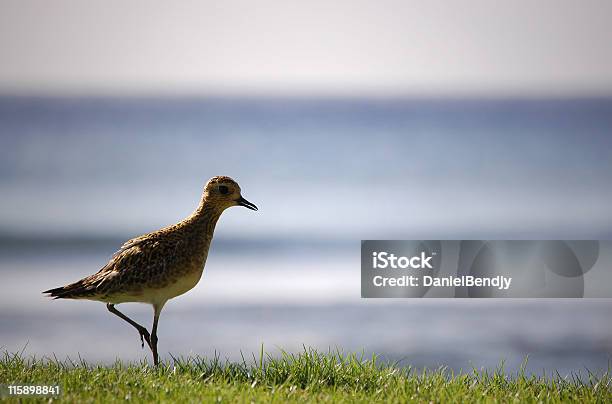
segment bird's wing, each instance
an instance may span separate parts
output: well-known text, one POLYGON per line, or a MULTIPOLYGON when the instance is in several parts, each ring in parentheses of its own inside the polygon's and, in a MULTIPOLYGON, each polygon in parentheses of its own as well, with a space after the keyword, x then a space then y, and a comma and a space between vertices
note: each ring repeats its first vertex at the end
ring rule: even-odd
POLYGON ((112 258, 98 273, 114 272, 123 273, 134 271, 146 272, 151 267, 162 262, 160 259, 162 255, 158 252, 167 247, 168 241, 152 235, 147 235, 132 239, 123 244, 121 248, 115 253, 112 258))
POLYGON ((113 258, 117 257, 125 251, 142 243, 156 239, 156 232, 150 233, 139 236, 131 239, 127 241, 113 254, 113 258))
POLYGON ((181 244, 180 238, 174 237, 163 237, 157 232, 144 235, 127 241, 121 247, 113 256, 109 262, 96 273, 66 286, 49 290, 43 293, 50 293, 53 298, 86 298, 91 296, 112 294, 118 290, 127 291, 138 291, 151 282, 163 282, 168 275, 166 269, 169 264, 167 252, 171 249, 175 250, 179 248, 181 244))
POLYGON ((95 274, 88 277, 87 282, 99 292, 111 292, 120 284, 122 288, 131 289, 141 289, 152 280, 163 278, 167 263, 164 251, 172 247, 173 239, 168 240, 152 235, 146 235, 128 241, 115 253, 110 261, 95 274))

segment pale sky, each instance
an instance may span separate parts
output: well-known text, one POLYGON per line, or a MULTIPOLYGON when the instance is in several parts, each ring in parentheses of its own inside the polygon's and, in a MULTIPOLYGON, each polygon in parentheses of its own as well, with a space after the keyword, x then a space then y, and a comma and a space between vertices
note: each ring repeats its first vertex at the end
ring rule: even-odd
POLYGON ((449 95, 532 95, 539 96, 612 95, 612 1, 556 0, 503 1, 483 0, 457 1, 317 1, 168 1, 0 0, 0 94, 62 94, 319 95, 449 95))

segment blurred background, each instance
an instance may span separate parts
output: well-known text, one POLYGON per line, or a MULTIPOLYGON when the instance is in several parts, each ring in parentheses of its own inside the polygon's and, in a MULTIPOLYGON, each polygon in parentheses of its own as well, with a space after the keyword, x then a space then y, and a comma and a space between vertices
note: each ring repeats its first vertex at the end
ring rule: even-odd
MULTIPOLYGON (((234 360, 264 347, 272 353, 302 350, 302 345, 378 354, 416 367, 493 368, 503 360, 514 371, 529 354, 528 372, 539 373, 607 370, 612 354, 612 302, 608 299, 522 300, 360 299, 360 239, 611 239, 612 233, 612 32, 608 27, 612 6, 606 1, 555 1, 494 3, 486 1, 384 1, 288 2, 208 1, 171 4, 164 2, 14 1, 0 0, 0 348, 39 356, 78 357, 101 362, 148 357, 133 330, 94 302, 50 301, 39 293, 98 271, 124 240, 181 220, 196 207, 205 181, 215 175, 230 175, 241 183, 244 195, 261 210, 229 209, 220 221, 202 282, 189 293, 168 303, 160 321, 160 348, 164 355, 218 355, 234 360)), ((147 325, 152 317, 148 306, 132 304, 122 310, 147 325)))

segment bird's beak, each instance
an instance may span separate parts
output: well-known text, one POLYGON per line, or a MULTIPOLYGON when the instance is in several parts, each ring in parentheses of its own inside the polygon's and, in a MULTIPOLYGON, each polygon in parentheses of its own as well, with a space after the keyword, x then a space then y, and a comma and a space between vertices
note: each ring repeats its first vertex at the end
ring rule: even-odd
POLYGON ((242 206, 252 210, 257 211, 258 209, 256 205, 250 202, 241 196, 237 201, 236 201, 239 206, 242 206))

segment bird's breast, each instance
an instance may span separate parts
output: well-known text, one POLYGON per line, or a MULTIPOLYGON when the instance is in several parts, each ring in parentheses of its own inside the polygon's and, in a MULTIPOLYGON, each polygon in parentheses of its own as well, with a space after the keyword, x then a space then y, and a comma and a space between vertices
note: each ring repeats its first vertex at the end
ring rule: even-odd
POLYGON ((202 269, 198 270, 187 271, 180 275, 168 280, 167 284, 161 288, 154 288, 145 290, 143 294, 145 298, 144 300, 149 300, 153 303, 159 302, 163 302, 183 294, 195 287, 199 281, 202 275, 202 269))

